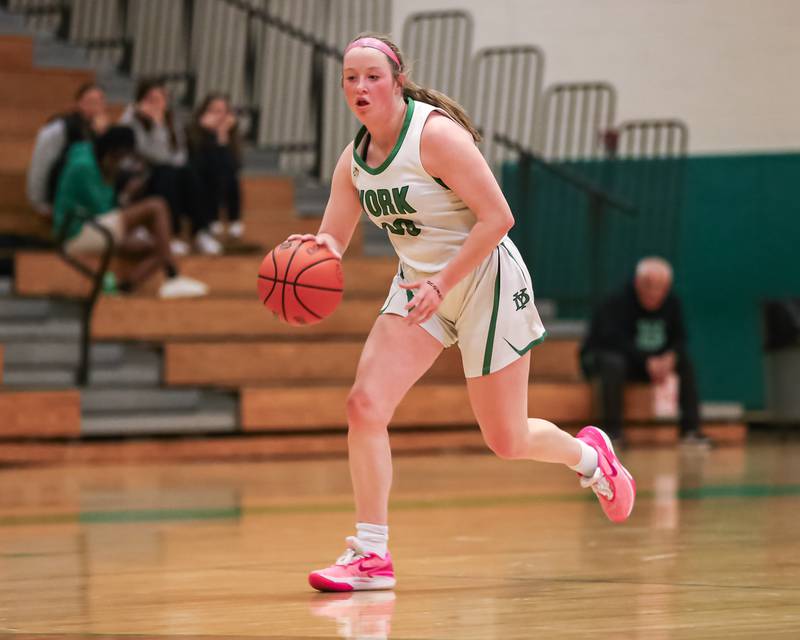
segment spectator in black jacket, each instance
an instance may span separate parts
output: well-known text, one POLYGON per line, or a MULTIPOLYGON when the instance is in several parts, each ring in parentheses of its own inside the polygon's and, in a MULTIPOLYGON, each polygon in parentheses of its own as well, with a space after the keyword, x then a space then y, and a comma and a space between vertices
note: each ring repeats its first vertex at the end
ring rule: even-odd
POLYGON ((238 128, 236 115, 232 109, 227 95, 220 93, 209 93, 196 109, 191 123, 187 128, 187 136, 190 164, 200 179, 198 183, 203 193, 203 201, 207 203, 209 208, 207 216, 211 221, 210 229, 215 236, 225 235, 225 228, 220 220, 220 208, 225 208, 227 221, 227 235, 235 240, 242 237, 244 229, 241 219, 241 193, 239 179, 242 140, 238 128))
POLYGON ((688 441, 702 441, 699 431, 699 410, 694 371, 686 347, 686 331, 678 298, 671 291, 673 270, 667 261, 656 257, 647 257, 638 263, 634 280, 620 293, 609 298, 596 310, 580 352, 581 366, 587 378, 598 380, 601 388, 602 426, 612 438, 620 438, 622 434, 622 396, 625 381, 651 381, 658 384, 673 372, 679 376, 679 394, 681 437, 688 441))
POLYGON ((45 217, 51 217, 58 179, 65 163, 69 147, 74 143, 94 140, 107 129, 110 123, 106 105, 105 93, 101 87, 93 83, 86 83, 77 90, 75 97, 75 105, 72 110, 52 117, 38 132, 27 176, 27 195, 33 209, 45 217))
POLYGON ((169 98, 165 82, 158 78, 146 78, 139 81, 136 89, 135 103, 127 107, 119 122, 132 128, 136 137, 137 152, 150 166, 150 174, 145 187, 145 195, 160 196, 167 201, 171 213, 174 238, 171 244, 172 250, 176 255, 185 255, 189 250, 189 246, 179 238, 182 218, 188 219, 195 248, 202 254, 216 255, 222 253, 222 246, 212 235, 209 229, 208 207, 195 173, 188 164, 188 158, 183 128, 175 122, 175 115, 169 105, 169 98))

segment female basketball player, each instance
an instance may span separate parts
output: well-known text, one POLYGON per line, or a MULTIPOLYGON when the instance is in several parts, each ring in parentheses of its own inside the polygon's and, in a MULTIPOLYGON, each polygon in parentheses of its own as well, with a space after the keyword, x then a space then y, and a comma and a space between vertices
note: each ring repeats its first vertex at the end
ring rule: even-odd
POLYGON ((634 480, 618 460, 606 435, 595 427, 585 427, 575 438, 544 419, 528 419, 527 400, 531 348, 544 339, 545 332, 534 304, 531 279, 519 253, 506 234, 513 224, 512 212, 476 144, 479 135, 460 106, 444 95, 411 83, 399 48, 382 35, 358 37, 345 49, 342 84, 347 105, 364 126, 340 156, 333 174, 330 198, 317 236, 291 236, 315 241, 341 255, 348 246, 362 209, 375 224, 385 229, 399 257, 399 268, 385 303, 367 339, 347 403, 349 460, 357 512, 356 536, 347 538, 348 548, 333 566, 310 573, 308 582, 318 590, 339 591, 393 588, 396 579, 388 550, 388 501, 392 476, 392 462, 387 427, 398 403, 446 347, 459 343, 471 405, 487 444, 499 457, 561 463, 578 472, 582 486, 594 489, 607 516, 617 523, 629 517, 635 498, 634 480))

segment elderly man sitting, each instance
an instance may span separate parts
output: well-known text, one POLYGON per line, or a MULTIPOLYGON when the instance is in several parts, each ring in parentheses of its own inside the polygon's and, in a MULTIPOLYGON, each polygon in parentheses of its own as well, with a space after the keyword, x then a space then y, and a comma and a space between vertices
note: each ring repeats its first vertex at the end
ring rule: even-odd
POLYGON ((651 381, 658 385, 674 372, 678 375, 681 437, 687 442, 705 442, 699 432, 699 409, 694 372, 686 347, 686 332, 678 299, 671 290, 673 277, 670 263, 658 257, 647 257, 638 262, 634 280, 619 293, 604 301, 594 314, 580 353, 582 369, 587 378, 599 381, 600 385, 603 429, 613 438, 619 439, 622 435, 622 407, 623 389, 625 381, 651 381))

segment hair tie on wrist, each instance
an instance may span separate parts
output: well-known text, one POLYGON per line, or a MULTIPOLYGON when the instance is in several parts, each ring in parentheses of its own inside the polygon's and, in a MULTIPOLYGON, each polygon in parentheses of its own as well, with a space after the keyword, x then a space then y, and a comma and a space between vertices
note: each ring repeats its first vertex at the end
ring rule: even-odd
POLYGON ((443 296, 440 289, 439 288, 435 283, 430 280, 427 280, 426 283, 427 284, 435 291, 441 301, 443 300, 443 296))

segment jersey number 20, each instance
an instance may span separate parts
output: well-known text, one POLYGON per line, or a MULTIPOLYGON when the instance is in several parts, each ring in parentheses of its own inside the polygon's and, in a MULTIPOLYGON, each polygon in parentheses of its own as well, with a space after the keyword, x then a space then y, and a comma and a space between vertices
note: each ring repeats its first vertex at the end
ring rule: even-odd
POLYGON ((393 224, 386 223, 382 223, 382 228, 391 233, 398 235, 403 235, 407 234, 411 236, 418 236, 422 231, 415 225, 413 221, 407 219, 397 218, 393 224))

